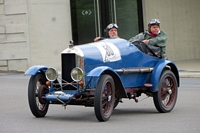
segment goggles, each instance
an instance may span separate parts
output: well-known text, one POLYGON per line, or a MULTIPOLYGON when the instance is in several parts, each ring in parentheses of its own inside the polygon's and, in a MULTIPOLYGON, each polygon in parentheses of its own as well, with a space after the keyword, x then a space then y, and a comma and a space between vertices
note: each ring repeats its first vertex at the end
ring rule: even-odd
POLYGON ((112 23, 108 25, 106 29, 109 30, 113 28, 119 29, 118 28, 117 24, 112 23))
POLYGON ((160 21, 157 19, 152 19, 149 23, 149 25, 156 24, 160 24, 160 21))

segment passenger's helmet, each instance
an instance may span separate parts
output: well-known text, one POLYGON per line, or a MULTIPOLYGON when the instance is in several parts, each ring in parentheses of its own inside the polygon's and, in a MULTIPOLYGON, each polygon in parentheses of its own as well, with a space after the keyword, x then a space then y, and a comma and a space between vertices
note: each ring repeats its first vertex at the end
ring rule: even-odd
POLYGON ((117 24, 113 23, 110 23, 106 28, 106 37, 109 38, 110 38, 109 34, 108 33, 110 29, 114 28, 118 29, 118 28, 117 24))
POLYGON ((160 25, 160 21, 157 19, 153 19, 149 22, 148 26, 155 25, 161 26, 160 25))

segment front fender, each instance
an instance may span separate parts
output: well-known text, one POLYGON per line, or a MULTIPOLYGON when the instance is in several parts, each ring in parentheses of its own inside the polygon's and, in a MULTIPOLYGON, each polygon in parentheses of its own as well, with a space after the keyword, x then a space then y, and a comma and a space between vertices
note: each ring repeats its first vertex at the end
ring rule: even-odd
POLYGON ((97 84, 101 74, 105 72, 111 74, 109 75, 114 76, 115 75, 120 81, 121 83, 121 81, 118 74, 111 68, 106 66, 99 66, 101 67, 96 67, 96 68, 92 70, 87 74, 87 79, 89 80, 87 80, 90 84, 92 88, 95 88, 96 87, 96 83, 97 84))
POLYGON ((31 67, 25 72, 25 75, 35 75, 39 72, 37 71, 41 71, 45 72, 48 68, 47 66, 40 65, 36 65, 31 67))
POLYGON ((159 90, 160 86, 160 79, 163 69, 165 69, 166 66, 169 66, 170 67, 172 72, 173 72, 176 77, 178 84, 179 87, 179 81, 180 83, 179 79, 179 75, 178 70, 176 66, 173 62, 166 60, 162 60, 158 62, 154 68, 154 71, 152 72, 151 79, 152 87, 150 89, 151 92, 155 92, 159 90))

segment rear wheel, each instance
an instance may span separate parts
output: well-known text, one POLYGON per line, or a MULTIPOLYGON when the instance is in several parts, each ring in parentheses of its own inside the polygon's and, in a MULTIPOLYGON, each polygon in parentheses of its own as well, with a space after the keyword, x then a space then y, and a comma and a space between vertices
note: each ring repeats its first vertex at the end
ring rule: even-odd
POLYGON ((113 111, 115 99, 115 88, 113 79, 110 75, 106 75, 106 74, 101 76, 97 85, 97 87, 95 91, 94 106, 95 113, 96 117, 99 121, 107 121, 110 117, 113 111))
POLYGON ((178 87, 177 80, 174 74, 169 70, 165 70, 162 74, 162 75, 160 79, 160 86, 159 90, 155 93, 153 95, 154 104, 157 110, 162 113, 170 112, 174 107, 176 103, 178 91, 178 87))
POLYGON ((115 96, 114 109, 117 107, 120 101, 120 98, 118 98, 115 96))
POLYGON ((29 83, 28 90, 28 96, 29 106, 32 113, 35 117, 44 117, 46 114, 48 110, 49 104, 43 97, 44 97, 45 93, 47 93, 47 90, 45 85, 46 79, 44 75, 45 74, 39 73, 34 76, 31 76, 29 83))

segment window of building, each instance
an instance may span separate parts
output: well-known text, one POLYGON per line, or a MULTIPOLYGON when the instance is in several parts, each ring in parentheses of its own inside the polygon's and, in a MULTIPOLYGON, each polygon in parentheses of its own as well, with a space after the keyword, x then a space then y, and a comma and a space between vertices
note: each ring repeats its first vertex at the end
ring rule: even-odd
POLYGON ((72 33, 74 44, 81 44, 85 43, 92 42, 95 37, 100 36, 105 36, 105 30, 106 26, 110 23, 115 23, 119 26, 118 33, 120 37, 125 39, 129 39, 137 34, 141 31, 143 31, 143 27, 142 4, 141 0, 88 0, 70 0, 71 11, 72 29, 72 33))

